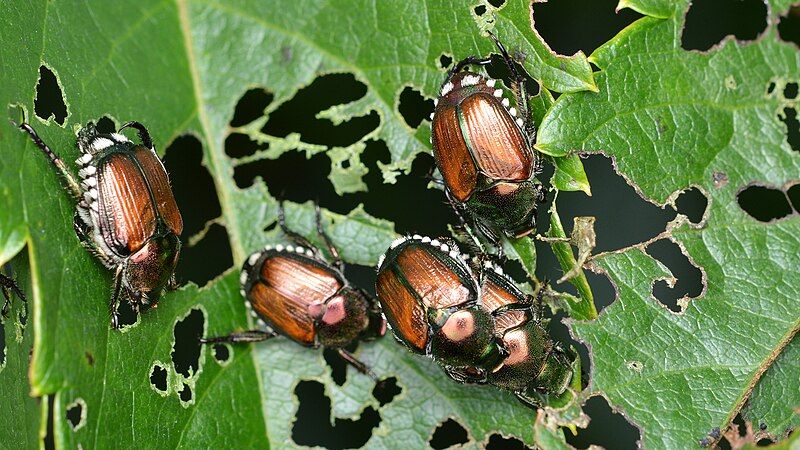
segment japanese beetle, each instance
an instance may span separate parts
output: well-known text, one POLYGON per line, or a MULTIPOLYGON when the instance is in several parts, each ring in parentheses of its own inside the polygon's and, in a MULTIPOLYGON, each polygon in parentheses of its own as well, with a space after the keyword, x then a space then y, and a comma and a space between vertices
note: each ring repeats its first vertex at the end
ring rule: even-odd
POLYGON ((558 395, 564 392, 572 376, 570 356, 549 338, 531 297, 522 293, 512 280, 503 274, 499 267, 481 258, 473 259, 460 253, 455 243, 446 238, 434 239, 416 235, 396 240, 379 262, 376 289, 381 306, 396 338, 415 353, 433 357, 453 379, 459 382, 489 384, 512 391, 527 405, 535 406, 537 393, 558 395))
POLYGON ((0 313, 3 318, 7 318, 10 310, 11 300, 12 294, 16 294, 23 302, 28 302, 24 294, 19 287, 15 280, 0 273, 0 290, 5 300, 0 313))
POLYGON ((484 258, 481 273, 481 302, 483 307, 490 311, 495 321, 495 333, 506 353, 503 363, 489 372, 467 380, 481 383, 485 382, 514 392, 520 400, 529 405, 536 405, 538 394, 559 395, 565 391, 573 376, 572 363, 575 357, 552 340, 542 325, 542 316, 541 299, 544 289, 539 289, 539 296, 535 298, 522 292, 510 278, 502 272, 501 267, 484 258))
POLYGON ((27 122, 17 126, 27 133, 64 179, 67 189, 77 202, 73 225, 80 242, 108 268, 114 271, 113 291, 110 303, 111 326, 116 330, 119 326, 118 305, 123 294, 136 313, 143 306, 155 307, 163 289, 176 287, 174 273, 181 247, 179 237, 183 227, 182 218, 173 195, 165 169, 154 148, 148 130, 140 122, 129 122, 123 125, 117 133, 105 134, 98 132, 94 123, 90 122, 78 132, 77 143, 81 156, 75 161, 79 166, 80 185, 75 180, 62 161, 41 139, 27 122), (141 144, 135 144, 119 132, 129 127, 137 130, 141 144))
POLYGON ((213 338, 201 339, 201 343, 219 343, 256 342, 282 335, 301 345, 313 348, 326 347, 336 349, 343 359, 359 371, 377 380, 369 368, 344 348, 355 341, 376 339, 386 333, 386 323, 374 298, 360 288, 350 285, 344 275, 344 264, 322 228, 319 206, 316 211, 318 232, 334 261, 330 264, 320 250, 303 237, 289 230, 286 226, 282 206, 279 212, 279 225, 285 234, 293 241, 293 245, 269 245, 249 256, 243 265, 240 278, 241 293, 248 311, 261 328, 213 338))
POLYGON ((534 176, 541 171, 540 162, 532 148, 535 133, 527 109, 527 95, 524 77, 519 74, 505 47, 490 33, 506 62, 513 77, 516 104, 513 108, 496 81, 475 72, 461 70, 471 65, 483 65, 491 62, 490 58, 482 59, 472 56, 457 63, 449 72, 441 88, 431 120, 432 133, 431 140, 436 165, 442 176, 447 197, 462 220, 474 224, 479 231, 496 245, 501 233, 513 237, 521 237, 535 230, 537 205, 545 199, 542 184, 534 176))

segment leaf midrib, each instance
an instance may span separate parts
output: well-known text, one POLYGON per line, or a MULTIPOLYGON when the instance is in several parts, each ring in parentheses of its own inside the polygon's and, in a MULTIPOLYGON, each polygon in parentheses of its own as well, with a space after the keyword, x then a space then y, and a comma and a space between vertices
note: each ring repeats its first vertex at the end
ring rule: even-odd
MULTIPOLYGON (((195 99, 198 117, 206 145, 209 165, 208 169, 214 181, 219 197, 222 214, 230 240, 234 261, 238 262, 244 260, 244 250, 241 244, 238 222, 233 206, 231 188, 230 184, 226 182, 225 172, 221 168, 226 167, 217 148, 217 143, 211 130, 211 125, 206 110, 206 106, 202 94, 201 80, 194 52, 188 8, 186 0, 175 0, 178 12, 178 17, 195 99)), ((259 386, 257 388, 261 406, 265 403, 263 388, 258 362, 254 352, 250 352, 259 386)), ((258 409, 262 412, 262 421, 264 426, 266 443, 270 441, 269 425, 263 407, 258 409)))

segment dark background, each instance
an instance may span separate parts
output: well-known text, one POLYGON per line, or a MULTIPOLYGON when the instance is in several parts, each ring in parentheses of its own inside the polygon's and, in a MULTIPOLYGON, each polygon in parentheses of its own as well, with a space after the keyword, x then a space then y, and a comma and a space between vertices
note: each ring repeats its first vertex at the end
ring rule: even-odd
MULTIPOLYGON (((337 196, 329 180, 330 160, 324 152, 307 159, 304 153, 291 150, 276 160, 256 162, 237 167, 233 176, 240 187, 251 186, 256 176, 265 179, 271 194, 293 202, 318 201, 322 207, 345 215, 361 202, 368 213, 394 222, 398 233, 417 233, 433 236, 448 234, 447 225, 456 221, 440 190, 426 189, 433 160, 429 154, 418 155, 409 174, 400 176, 394 185, 383 184, 377 162, 389 163, 388 147, 381 141, 368 141, 362 160, 370 170, 365 179, 368 192, 337 196)), ((233 265, 225 227, 214 224, 206 227, 206 223, 221 214, 212 179, 201 163, 202 147, 195 137, 184 135, 167 147, 165 161, 185 223, 183 239, 185 245, 178 271, 179 280, 204 284, 233 265), (201 240, 188 241, 205 227, 207 232, 201 240)), ((575 216, 596 216, 597 252, 613 250, 646 241, 661 233, 677 213, 672 207, 661 208, 642 199, 613 169, 611 159, 596 154, 583 160, 594 194, 560 193, 557 205, 568 234, 575 216)), ((277 137, 299 132, 304 142, 343 147, 356 142, 380 124, 376 112, 336 126, 314 116, 330 106, 356 100, 366 94, 366 86, 347 73, 322 76, 272 113, 263 131, 277 137)), ((554 0, 534 5, 535 27, 556 53, 570 55, 581 50, 587 55, 642 15, 628 9, 615 13, 616 0, 554 0)), ((348 448, 363 446, 380 420, 380 409, 366 408, 358 420, 330 418, 330 400, 324 395, 323 386, 315 381, 303 381, 296 390, 300 403, 292 437, 300 445, 348 448)), ((706 51, 730 33, 742 40, 754 40, 766 27, 766 6, 759 0, 695 0, 688 14, 682 40, 684 49, 706 51)), ((590 426, 576 435, 565 429, 568 442, 581 450, 593 444, 615 449, 636 448, 640 433, 601 397, 592 397, 583 408, 591 418, 590 426)), ((699 268, 693 266, 675 243, 661 239, 647 246, 647 252, 668 267, 678 280, 673 288, 662 282, 654 283, 653 294, 667 307, 677 312, 677 298, 698 296, 702 290, 699 268)), ((740 206, 757 219, 767 221, 792 213, 800 203, 800 189, 793 187, 786 194, 775 189, 751 188, 739 195, 740 206)), ((62 124, 67 111, 52 73, 43 67, 35 107, 36 114, 44 119, 52 115, 62 124)), ((401 93, 399 111, 411 127, 428 126, 434 103, 409 87, 401 93)), ((263 115, 264 108, 273 101, 270 93, 254 88, 241 99, 230 125, 241 126, 263 115)), ((440 449, 467 442, 467 431, 453 419, 445 421, 432 435, 430 446, 440 449)), ((694 222, 700 222, 707 204, 705 197, 694 188, 679 196, 677 210, 694 222)), ((562 274, 549 246, 537 244, 539 278, 555 280, 562 274)), ((232 133, 226 141, 226 154, 235 158, 250 155, 261 147, 244 135, 232 133)), ((615 300, 612 286, 605 276, 587 273, 600 310, 615 300)), ((782 39, 800 42, 800 9, 795 9, 778 25, 782 39)), ((558 340, 571 343, 581 350, 584 368, 591 368, 585 346, 572 340, 558 315, 551 322, 551 331, 558 340)), ((375 276, 373 267, 350 266, 347 273, 352 282, 372 291, 375 276)), ((787 137, 795 150, 800 146, 800 128, 795 111, 786 111, 787 137)), ((494 434, 488 441, 489 449, 525 448, 520 441, 494 434)), ((345 367, 336 354, 325 352, 337 383, 344 383, 345 367)), ((197 328, 188 323, 176 329, 176 341, 193 343, 197 328)), ((486 68, 491 76, 505 79, 507 69, 499 59, 486 68)), ((389 403, 398 390, 392 385, 375 394, 382 404, 389 403)), ((106 118, 99 124, 110 132, 115 125, 106 118)), ((546 231, 547 219, 541 214, 540 232, 546 231)), ((553 170, 547 169, 541 178, 547 180, 553 170)), ((556 287, 575 293, 571 285, 556 287)), ((539 88, 531 79, 530 86, 534 93, 539 88)), ((497 7, 505 1, 488 0, 497 7)), ((486 13, 478 6, 476 14, 486 13)))

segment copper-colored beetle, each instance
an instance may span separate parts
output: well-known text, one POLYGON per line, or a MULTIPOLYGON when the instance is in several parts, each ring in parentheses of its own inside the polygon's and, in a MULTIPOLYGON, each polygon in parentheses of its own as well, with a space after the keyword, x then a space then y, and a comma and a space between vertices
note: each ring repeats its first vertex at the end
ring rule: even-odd
POLYGON ((571 356, 551 340, 543 326, 533 298, 524 294, 496 265, 461 254, 453 241, 446 239, 432 239, 416 235, 396 240, 379 263, 376 289, 381 307, 396 337, 415 353, 433 357, 451 377, 460 382, 490 384, 514 392, 521 401, 532 406, 537 405, 537 396, 542 393, 557 395, 563 393, 572 377, 571 356))
POLYGON ((77 145, 82 154, 78 159, 80 184, 77 183, 62 161, 39 137, 29 124, 23 123, 18 127, 27 133, 64 179, 67 188, 77 202, 74 218, 74 228, 82 244, 102 262, 104 266, 114 271, 114 286, 110 306, 112 328, 119 328, 118 306, 121 294, 125 296, 135 311, 146 305, 155 306, 163 289, 175 287, 174 273, 181 247, 179 237, 183 227, 182 218, 174 198, 165 169, 154 148, 148 130, 139 122, 128 122, 116 133, 102 134, 91 121, 78 132, 77 145), (119 132, 128 127, 137 129, 142 145, 135 144, 119 132))
POLYGON ((269 245, 250 255, 243 265, 240 278, 241 293, 248 309, 261 328, 213 338, 201 339, 202 343, 241 342, 256 342, 282 335, 303 346, 315 348, 322 346, 336 349, 343 359, 361 372, 377 379, 367 366, 344 348, 356 340, 371 340, 384 335, 386 331, 386 323, 375 300, 362 289, 350 285, 344 277, 344 264, 322 228, 319 210, 317 207, 317 230, 333 259, 333 264, 329 263, 318 249, 305 238, 291 231, 286 227, 282 207, 279 216, 279 225, 287 236, 293 241, 293 245, 269 245))
POLYGON ((471 65, 488 63, 492 60, 468 57, 455 65, 442 85, 433 115, 431 141, 437 167, 441 173, 448 198, 456 211, 464 220, 475 225, 480 232, 496 244, 500 233, 519 237, 534 231, 538 204, 544 200, 544 192, 541 184, 534 176, 541 171, 539 160, 532 149, 534 130, 527 109, 527 93, 525 87, 525 78, 519 75, 512 60, 500 42, 492 35, 512 74, 517 104, 513 108, 497 81, 475 72, 461 70, 471 65))

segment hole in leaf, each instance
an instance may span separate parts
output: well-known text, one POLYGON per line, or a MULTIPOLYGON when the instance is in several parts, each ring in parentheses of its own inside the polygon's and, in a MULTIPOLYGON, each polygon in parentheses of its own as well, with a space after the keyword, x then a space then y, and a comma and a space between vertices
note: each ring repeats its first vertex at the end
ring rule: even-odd
POLYGON ((335 418, 331 424, 331 402, 324 392, 324 387, 320 382, 304 380, 299 382, 295 390, 299 403, 297 414, 292 430, 292 438, 296 444, 307 446, 319 446, 330 449, 358 448, 364 446, 371 436, 374 428, 378 426, 381 420, 379 413, 371 406, 364 409, 357 420, 335 418))
POLYGON ((492 434, 489 438, 486 446, 486 450, 532 450, 530 446, 525 445, 521 440, 513 437, 505 437, 499 434, 492 434))
POLYGON ((117 128, 115 123, 112 119, 107 116, 102 116, 96 123, 96 127, 99 133, 108 134, 116 132, 117 128))
POLYGON ((34 102, 34 109, 36 116, 43 120, 47 121, 50 117, 54 117, 55 121, 60 125, 64 124, 67 114, 67 109, 61 88, 55 75, 47 66, 43 65, 39 69, 39 78, 36 87, 36 96, 34 102))
MULTIPOLYGON (((490 63, 484 66, 487 75, 492 78, 502 80, 506 87, 511 87, 511 74, 505 61, 499 54, 492 54, 490 63)), ((517 72, 525 77, 526 81, 525 85, 528 95, 532 96, 538 94, 540 90, 539 85, 524 69, 517 61, 524 59, 525 55, 513 48, 507 49, 515 60, 514 65, 517 72)), ((510 100, 516 100, 510 90, 506 90, 506 94, 510 100)))
POLYGON ((429 442, 431 448, 439 450, 467 443, 469 440, 468 432, 464 427, 453 419, 449 418, 443 422, 435 429, 429 442))
POLYGON ((169 175, 170 183, 182 216, 184 225, 183 238, 192 236, 202 230, 206 222, 221 215, 221 209, 213 180, 208 171, 202 164, 203 150, 201 142, 194 135, 184 135, 175 139, 167 148, 163 159, 164 165, 169 175))
POLYGON ((236 105, 233 117, 230 123, 230 127, 240 127, 248 124, 264 115, 264 111, 273 100, 274 96, 262 88, 253 88, 244 93, 236 105))
MULTIPOLYGON (((426 153, 418 155, 409 174, 398 176, 396 184, 386 184, 377 165, 378 160, 388 164, 390 157, 388 149, 383 141, 369 141, 361 159, 370 171, 363 177, 369 191, 339 196, 327 176, 330 171, 330 160, 326 154, 320 153, 306 159, 303 153, 292 151, 285 153, 275 160, 263 160, 236 167, 234 175, 237 184, 241 189, 250 186, 255 176, 260 176, 269 181, 269 191, 273 196, 280 195, 286 200, 294 202, 318 201, 321 207, 342 214, 348 213, 360 203, 364 204, 366 213, 394 222, 397 233, 417 233, 435 236, 449 234, 447 224, 456 222, 456 217, 447 203, 443 191, 427 188, 429 181, 427 177, 434 165, 433 157, 426 153), (407 213, 414 210, 414 214, 407 213)), ((367 282, 364 286, 374 283, 374 279, 367 282)))
POLYGON ((152 386, 157 390, 163 392, 167 392, 167 380, 168 374, 167 369, 160 365, 156 364, 151 369, 149 380, 152 386))
POLYGON ((453 59, 452 55, 447 54, 443 54, 439 57, 438 61, 440 69, 449 69, 450 67, 453 63, 453 59))
POLYGON ((763 0, 693 0, 686 16, 681 40, 683 49, 706 51, 722 41, 727 35, 732 35, 742 42, 756 39, 767 27, 767 7, 763 0))
POLYGON ((94 357, 92 353, 88 351, 86 351, 84 355, 88 365, 91 366, 93 366, 95 362, 95 361, 94 357))
POLYGON ((622 449, 639 449, 637 442, 640 438, 640 431, 621 415, 613 411, 603 396, 596 396, 588 399, 583 407, 584 412, 592 419, 586 429, 579 428, 576 436, 566 429, 564 433, 567 443, 579 449, 585 449, 594 444, 605 448, 622 449), (611 434, 609 430, 615 430, 611 434))
MULTIPOLYGON (((583 160, 585 171, 594 188, 593 196, 589 197, 579 192, 559 192, 558 209, 567 235, 571 234, 574 216, 596 216, 597 244, 593 254, 622 248, 647 241, 665 230, 667 223, 676 217, 676 212, 671 208, 661 208, 644 200, 613 168, 611 159, 601 155, 591 155, 583 160)), ((550 225, 547 214, 539 219, 540 232, 545 232, 550 225)), ((539 210, 546 213, 548 208, 542 206, 539 210)))
POLYGON ((223 364, 228 362, 230 358, 230 349, 227 345, 221 344, 217 344, 213 346, 213 353, 214 357, 219 363, 223 364))
POLYGON ((44 448, 48 450, 55 449, 54 440, 54 422, 55 400, 55 395, 46 395, 47 407, 47 415, 46 432, 43 441, 44 448))
POLYGON ((494 7, 495 8, 500 8, 505 4, 506 0, 488 0, 488 3, 494 7))
POLYGON ((795 45, 800 46, 800 4, 791 7, 786 15, 782 16, 778 25, 778 32, 781 39, 785 41, 794 43, 795 45))
POLYGON ((791 100, 796 98, 798 94, 798 82, 788 82, 784 88, 784 99, 791 100))
POLYGON ((797 110, 792 107, 786 107, 783 109, 784 115, 779 115, 779 119, 786 125, 787 131, 787 141, 791 148, 796 151, 800 151, 800 121, 798 121, 797 110))
POLYGON ((377 382, 372 392, 374 398, 379 401, 380 406, 383 406, 393 401, 395 397, 402 392, 402 388, 397 383, 397 377, 390 377, 377 382))
POLYGON ((74 402, 67 406, 66 414, 66 418, 71 427, 73 431, 77 431, 81 427, 83 426, 85 422, 86 414, 85 410, 86 406, 84 400, 79 398, 74 402))
POLYGON ((347 364, 341 357, 336 350, 328 348, 323 348, 323 356, 326 362, 329 366, 331 370, 331 375, 335 383, 340 386, 343 386, 346 380, 346 374, 347 364))
POLYGON ((192 391, 189 385, 185 383, 184 382, 182 390, 179 393, 179 397, 180 401, 184 403, 188 403, 191 402, 192 398, 192 391))
POLYGON ((417 90, 407 85, 401 93, 399 97, 399 101, 398 110, 408 126, 415 129, 420 126, 423 120, 428 119, 434 110, 434 104, 432 99, 427 99, 417 90))
POLYGON ((207 222, 221 215, 221 209, 213 180, 208 171, 202 164, 202 143, 193 135, 185 135, 177 138, 168 146, 164 159, 164 165, 168 172, 175 197, 184 221, 183 240, 184 244, 176 272, 178 280, 190 280, 201 286, 232 265, 232 256, 225 228, 218 224, 211 225, 205 235, 192 246, 188 245, 188 238, 194 236, 206 227, 207 222))
POLYGON ((746 188, 738 194, 737 199, 740 207, 749 215, 759 221, 766 222, 782 218, 792 213, 792 209, 785 194, 780 190, 757 185, 753 185, 746 188))
POLYGON ((303 142, 331 146, 348 146, 358 141, 378 126, 380 121, 377 112, 373 111, 364 116, 355 117, 336 126, 329 120, 316 118, 317 113, 337 104, 346 104, 362 98, 367 92, 367 86, 356 80, 352 74, 330 74, 318 77, 311 85, 298 91, 293 98, 282 104, 272 113, 262 131, 273 136, 284 137, 293 132, 299 133, 303 142))
POLYGON ((668 239, 661 239, 652 243, 646 247, 646 253, 659 261, 666 266, 677 280, 673 287, 669 287, 666 281, 660 280, 653 284, 653 294, 655 298, 674 312, 680 312, 681 308, 678 304, 678 300, 684 297, 695 298, 702 293, 702 274, 698 267, 693 265, 677 244, 668 239))
POLYGON ((786 193, 796 213, 800 213, 800 184, 796 184, 791 186, 787 189, 786 193))
POLYGON ((485 5, 479 5, 474 7, 474 11, 477 16, 481 16, 486 13, 486 11, 487 9, 485 5))
POLYGON ((598 47, 609 40, 624 28, 643 16, 629 9, 625 9, 615 12, 617 0, 561 0, 542 3, 536 2, 532 4, 535 29, 542 37, 554 52, 565 55, 571 55, 581 50, 588 56, 598 47))
POLYGON ((118 308, 120 329, 123 329, 132 326, 136 324, 138 318, 138 314, 133 310, 131 303, 127 301, 123 298, 120 302, 118 308))
POLYGON ((213 223, 210 227, 203 238, 192 246, 183 246, 176 272, 177 280, 190 280, 202 286, 222 273, 233 265, 232 253, 226 228, 218 223, 213 223))
POLYGON ((371 266, 366 266, 354 264, 345 264, 345 278, 353 285, 361 287, 369 293, 374 296, 375 274, 375 267, 371 266))
POLYGON ((194 308, 182 319, 178 320, 175 324, 173 333, 174 337, 173 349, 171 353, 171 357, 176 373, 180 374, 186 378, 189 378, 198 371, 199 365, 200 348, 201 346, 199 340, 202 336, 205 320, 205 315, 201 310, 194 308))
POLYGON ((705 213, 708 204, 708 200, 698 188, 693 187, 681 193, 677 198, 675 203, 677 211, 687 217, 689 221, 696 224, 700 223, 705 213))
POLYGON ((250 139, 249 135, 238 133, 232 133, 227 136, 224 145, 226 154, 232 158, 240 158, 253 155, 259 149, 267 148, 269 145, 261 146, 256 142, 250 139))
POLYGON ((774 92, 776 85, 776 83, 774 82, 770 82, 767 87, 767 95, 771 94, 774 92))

